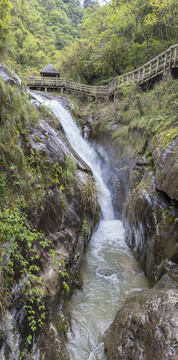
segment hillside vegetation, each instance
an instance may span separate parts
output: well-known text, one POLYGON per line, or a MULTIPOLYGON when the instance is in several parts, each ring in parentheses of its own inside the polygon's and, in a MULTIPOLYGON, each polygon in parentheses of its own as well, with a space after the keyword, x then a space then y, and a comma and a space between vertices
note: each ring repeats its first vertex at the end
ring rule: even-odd
MULTIPOLYGON (((79 254, 83 251, 84 242, 92 231, 94 216, 98 211, 97 193, 95 183, 89 169, 81 168, 79 155, 77 161, 74 156, 56 118, 44 105, 36 109, 22 91, 14 85, 6 84, 0 79, 0 359, 7 350, 7 358, 11 358, 12 346, 12 341, 8 339, 9 332, 5 330, 8 322, 4 320, 3 316, 13 309, 21 309, 23 315, 20 324, 14 314, 14 326, 21 336, 17 351, 19 355, 18 359, 27 359, 26 355, 31 349, 34 337, 41 329, 49 316, 48 312, 47 297, 51 296, 51 301, 55 301, 55 294, 60 302, 63 295, 66 296, 72 288, 78 269, 80 258, 79 254), (51 279, 48 267, 54 269, 53 280, 51 279), (62 244, 65 238, 65 245, 62 244), (58 140, 55 144, 56 136, 58 140)), ((49 339, 47 359, 53 359, 54 344, 49 339)), ((60 317, 56 315, 56 309, 55 314, 59 327, 58 332, 63 331, 63 322, 60 317)))
POLYGON ((113 0, 102 6, 94 1, 85 1, 83 6, 76 0, 54 0, 50 1, 44 0, 1 0, 0 7, 0 47, 1 61, 5 62, 21 76, 25 78, 26 74, 39 74, 39 70, 47 64, 52 63, 65 76, 76 81, 92 84, 103 84, 118 75, 136 68, 177 42, 178 29, 176 0, 113 0))
POLYGON ((93 8, 88 6, 84 14, 80 34, 80 39, 76 40, 64 53, 64 57, 62 63, 63 72, 67 73, 70 78, 83 81, 90 84, 103 84, 115 76, 119 75, 137 68, 173 44, 177 42, 178 29, 177 24, 177 6, 175 0, 125 0, 127 1, 119 0, 117 1, 113 0, 104 6, 97 5, 93 8))
POLYGON ((56 63, 56 57, 60 49, 70 44, 74 38, 78 36, 78 25, 81 20, 83 11, 78 0, 69 0, 65 1, 61 0, 54 0, 50 1, 44 0, 33 0, 29 1, 23 0, 2 0, 0 4, 0 45, 1 61, 5 62, 18 73, 22 77, 28 73, 36 73, 36 69, 40 69, 50 62, 56 63))
MULTIPOLYGON (((65 320, 61 315, 62 295, 67 299, 67 295, 78 281, 78 271, 84 248, 89 240, 98 217, 97 190, 90 171, 72 151, 55 118, 44 105, 36 109, 18 84, 14 85, 0 79, 0 255, 0 351, 7 351, 7 358, 13 357, 9 343, 9 335, 12 343, 15 339, 5 327, 4 314, 12 312, 14 321, 12 326, 17 329, 19 338, 18 359, 32 358, 34 347, 41 348, 41 358, 56 359, 60 356, 58 348, 55 358, 55 341, 49 335, 51 327, 51 318, 55 324, 61 343, 67 328, 65 320), (53 147, 53 140, 57 135, 64 145, 53 147), (51 133, 43 130, 50 127, 51 133), (55 271, 51 279, 51 269, 55 271), (44 338, 40 341, 43 330, 44 338)), ((97 85, 106 83, 116 76, 138 67, 173 44, 177 42, 177 9, 176 0, 113 0, 102 6, 91 0, 85 0, 83 6, 76 0, 0 0, 0 61, 5 63, 23 78, 24 83, 27 74, 39 74, 39 70, 47 64, 52 63, 62 75, 74 80, 97 85)), ((144 91, 134 83, 126 84, 117 89, 116 102, 84 101, 75 96, 76 108, 73 112, 91 140, 101 142, 111 154, 109 159, 117 177, 117 184, 115 204, 120 215, 124 212, 126 240, 129 246, 135 250, 137 259, 152 283, 157 282, 166 268, 165 261, 177 262, 176 244, 177 204, 176 156, 177 114, 177 80, 168 78, 149 91, 144 91)))

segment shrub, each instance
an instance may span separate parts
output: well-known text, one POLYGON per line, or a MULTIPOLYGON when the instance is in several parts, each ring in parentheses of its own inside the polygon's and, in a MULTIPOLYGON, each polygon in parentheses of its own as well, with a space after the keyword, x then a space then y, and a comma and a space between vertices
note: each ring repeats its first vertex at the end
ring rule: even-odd
POLYGON ((94 178, 92 176, 88 176, 88 179, 83 191, 82 192, 82 199, 84 206, 85 210, 89 210, 88 209, 94 214, 95 214, 98 204, 98 192, 94 178))

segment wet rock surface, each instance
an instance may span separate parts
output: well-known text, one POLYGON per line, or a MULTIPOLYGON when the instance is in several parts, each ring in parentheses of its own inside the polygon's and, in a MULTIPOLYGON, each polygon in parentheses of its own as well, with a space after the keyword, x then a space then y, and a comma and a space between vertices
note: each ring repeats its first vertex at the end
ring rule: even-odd
MULTIPOLYGON (((143 152, 134 156, 134 149, 128 144, 115 141, 107 134, 99 138, 100 143, 104 146, 109 156, 110 165, 113 172, 117 177, 117 189, 116 198, 119 205, 115 205, 119 215, 124 219, 125 231, 125 239, 152 285, 156 285, 152 289, 135 293, 127 298, 126 302, 118 312, 114 321, 104 335, 104 341, 107 360, 177 360, 177 311, 176 304, 178 295, 177 291, 178 273, 177 269, 178 257, 177 237, 178 229, 178 210, 177 195, 178 187, 177 164, 177 140, 164 148, 159 146, 159 142, 153 144, 152 139, 148 142, 143 138, 143 152)), ((138 136, 135 128, 133 136, 138 136)))
POLYGON ((36 150, 40 154, 38 155, 43 155, 47 154, 49 160, 49 164, 57 160, 59 164, 63 164, 67 155, 71 156, 77 164, 78 168, 91 174, 91 170, 88 166, 78 155, 75 151, 70 145, 62 131, 59 132, 59 128, 55 129, 51 126, 44 120, 40 119, 39 124, 38 130, 37 128, 31 128, 30 139, 30 147, 36 150))
POLYGON ((141 166, 141 172, 136 165, 130 173, 129 189, 126 204, 125 221, 126 241, 133 251, 138 261, 142 267, 147 277, 154 283, 158 281, 157 269, 165 259, 178 263, 178 255, 177 240, 178 224, 177 220, 178 214, 178 209, 176 200, 178 188, 178 183, 176 157, 177 142, 175 142, 160 152, 160 157, 155 155, 157 150, 153 148, 153 162, 157 158, 158 163, 155 174, 153 172, 149 173, 145 167, 141 166))
POLYGON ((8 83, 12 85, 17 85, 15 86, 21 87, 21 80, 17 74, 13 73, 9 67, 4 64, 0 63, 0 79, 4 80, 3 81, 8 83))
POLYGON ((171 206, 164 193, 156 192, 155 188, 155 184, 153 180, 149 180, 149 183, 145 184, 143 180, 137 188, 131 190, 127 199, 125 224, 126 234, 126 242, 132 249, 137 259, 144 271, 146 275, 153 283, 157 282, 157 267, 166 259, 177 262, 177 237, 178 225, 176 220, 177 214, 177 209, 171 206))
MULTIPOLYGON (((57 100, 60 104, 61 102, 62 106, 66 108, 66 109, 73 110, 74 108, 73 104, 71 100, 62 96, 56 95, 53 93, 54 94, 46 93, 42 92, 33 90, 33 92, 31 89, 30 93, 33 94, 33 93, 38 95, 42 94, 41 95, 47 99, 52 100, 57 100)), ((35 99, 31 101, 34 103, 36 104, 34 105, 40 106, 40 103, 36 100, 35 99)))
POLYGON ((178 332, 176 307, 178 292, 175 288, 170 288, 165 285, 162 290, 162 285, 161 285, 154 288, 154 289, 137 292, 127 298, 126 302, 118 312, 114 321, 104 335, 104 341, 107 358, 109 360, 161 360, 177 360, 177 338, 178 332))
MULTIPOLYGON (((57 161, 62 164, 65 159, 66 155, 71 155, 76 162, 78 168, 76 172, 76 181, 73 187, 73 195, 69 194, 65 196, 65 206, 61 207, 61 196, 58 186, 54 186, 45 197, 43 210, 36 208, 36 213, 34 217, 34 210, 28 215, 36 228, 43 231, 52 244, 53 248, 56 252, 56 259, 59 261, 63 260, 65 264, 65 268, 69 275, 70 295, 75 286, 78 286, 78 273, 83 252, 91 236, 94 224, 94 219, 89 211, 87 217, 88 223, 90 224, 88 232, 84 234, 80 233, 82 226, 84 213, 81 195, 82 190, 86 183, 91 170, 78 157, 77 160, 74 153, 71 149, 62 133, 58 137, 56 132, 49 125, 44 123, 44 121, 39 121, 40 128, 36 130, 39 138, 44 140, 41 142, 34 142, 34 130, 30 144, 37 152, 46 151, 49 161, 49 166, 53 161, 57 161), (43 139, 45 129, 45 137, 43 139)), ((67 300, 67 295, 62 285, 62 280, 58 271, 58 266, 52 263, 52 259, 44 257, 43 262, 43 288, 46 298, 46 308, 48 309, 47 320, 45 326, 39 334, 36 341, 36 345, 32 348, 31 353, 32 358, 36 352, 35 347, 37 348, 40 355, 36 358, 47 360, 67 360, 68 358, 65 349, 65 330, 67 319, 65 312, 65 304, 67 300)))
POLYGON ((172 143, 167 147, 167 148, 163 150, 163 149, 158 153, 157 149, 154 149, 153 154, 153 158, 154 160, 158 159, 158 165, 155 180, 156 187, 158 191, 161 191, 165 193, 172 201, 173 202, 178 201, 178 185, 177 181, 178 177, 178 164, 177 160, 178 146, 178 141, 177 139, 172 143))
POLYGON ((123 218, 125 230, 125 239, 145 273, 152 283, 156 283, 159 279, 157 272, 158 268, 166 259, 178 264, 178 250, 177 243, 178 221, 178 208, 177 195, 178 187, 177 164, 177 140, 172 143, 166 148, 159 148, 157 143, 152 144, 151 139, 149 143, 143 140, 144 146, 143 154, 138 155, 134 155, 134 150, 127 142, 125 145, 113 140, 108 134, 99 138, 99 142, 104 146, 107 151, 112 172, 117 177, 115 198, 117 202, 115 206, 118 215, 123 218), (144 156, 146 151, 149 153, 149 157, 144 156))

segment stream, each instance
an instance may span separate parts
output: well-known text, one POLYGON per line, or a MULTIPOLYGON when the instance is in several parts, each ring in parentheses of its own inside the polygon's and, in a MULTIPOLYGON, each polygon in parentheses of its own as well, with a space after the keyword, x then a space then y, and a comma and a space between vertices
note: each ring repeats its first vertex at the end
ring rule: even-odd
POLYGON ((82 262, 81 271, 83 282, 83 286, 82 290, 75 290, 70 303, 71 317, 71 328, 67 333, 68 340, 67 349, 70 360, 105 360, 104 347, 102 340, 102 335, 114 319, 116 313, 123 303, 127 295, 134 290, 139 290, 144 288, 148 288, 148 284, 143 273, 139 267, 131 252, 124 241, 124 230, 121 221, 115 218, 110 191, 107 187, 102 176, 101 165, 101 159, 88 141, 84 140, 78 127, 69 112, 56 100, 49 100, 33 92, 31 93, 40 103, 49 107, 59 120, 72 147, 87 164, 92 170, 98 189, 98 199, 101 207, 102 215, 102 219, 97 229, 94 233, 91 240, 82 262))

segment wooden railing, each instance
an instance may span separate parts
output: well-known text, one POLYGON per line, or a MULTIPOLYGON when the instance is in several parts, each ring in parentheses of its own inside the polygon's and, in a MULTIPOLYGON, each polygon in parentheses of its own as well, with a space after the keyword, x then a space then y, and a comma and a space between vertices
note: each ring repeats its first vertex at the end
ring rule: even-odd
POLYGON ((109 85, 109 94, 110 94, 114 93, 117 87, 122 83, 128 81, 133 81, 139 84, 143 84, 145 82, 163 73, 167 70, 171 68, 175 68, 178 67, 178 44, 172 46, 164 52, 160 54, 139 68, 135 70, 122 75, 118 77, 111 81, 109 85))
POLYGON ((114 94, 119 85, 125 82, 133 81, 139 84, 142 84, 155 77, 163 73, 169 69, 178 67, 178 44, 172 46, 162 53, 139 68, 115 78, 108 85, 102 86, 91 86, 69 81, 63 77, 58 78, 50 77, 45 77, 29 76, 27 79, 27 86, 30 88, 46 88, 44 89, 53 88, 63 88, 91 95, 96 97, 103 96, 110 96, 114 94))
POLYGON ((32 76, 28 76, 27 79, 27 85, 30 87, 37 86, 35 87, 42 86, 46 86, 50 87, 51 86, 62 87, 66 87, 66 78, 62 77, 58 78, 50 77, 32 76))

